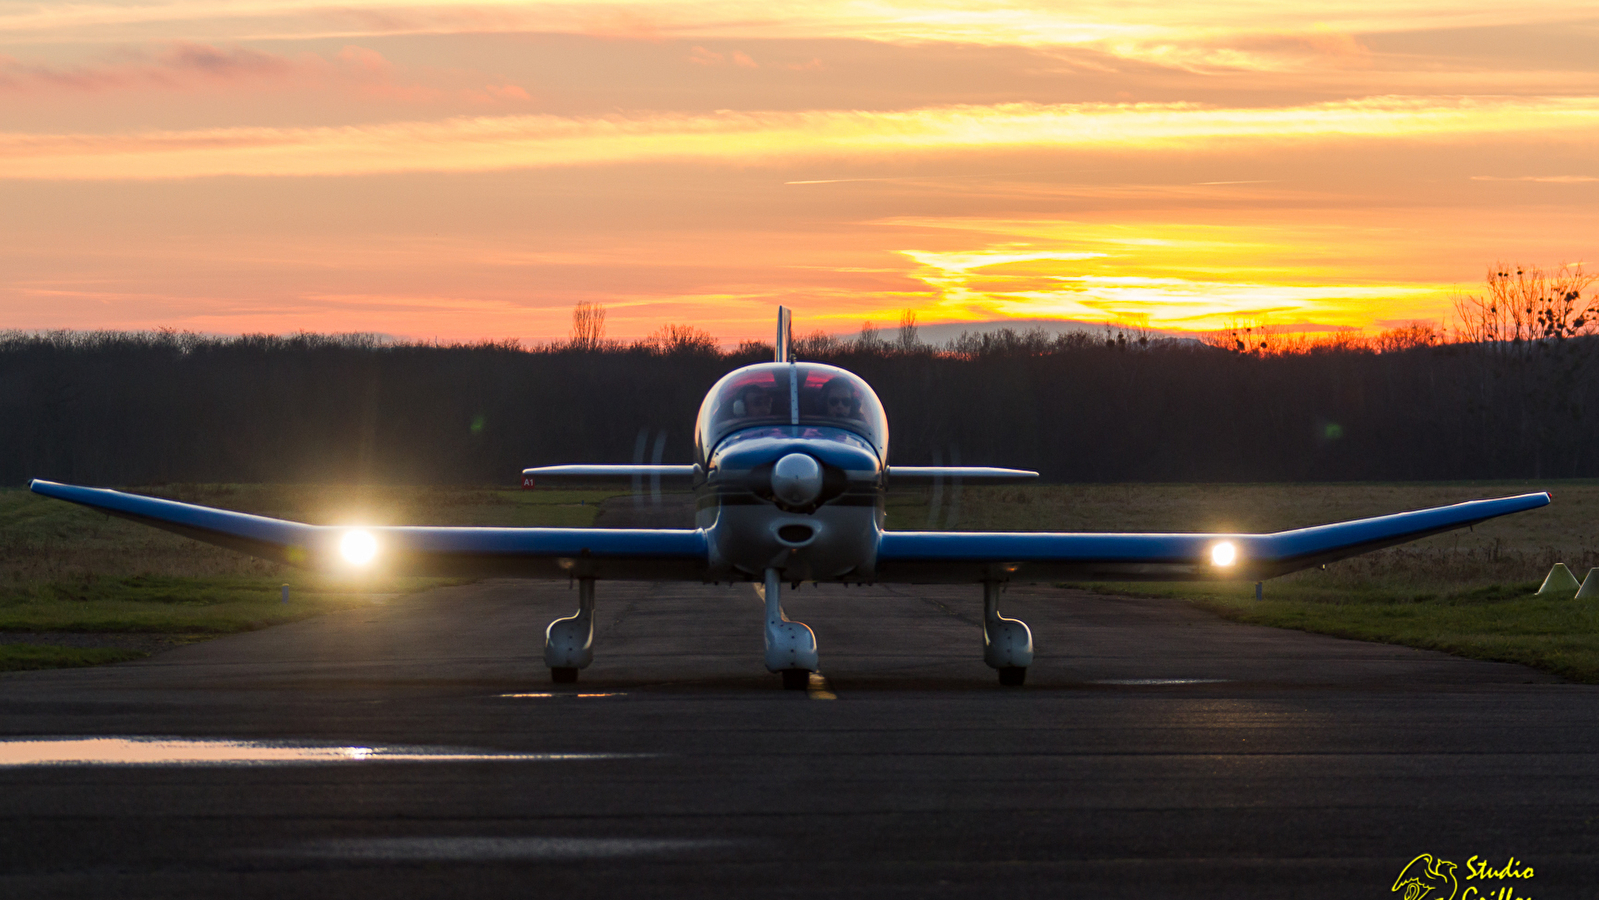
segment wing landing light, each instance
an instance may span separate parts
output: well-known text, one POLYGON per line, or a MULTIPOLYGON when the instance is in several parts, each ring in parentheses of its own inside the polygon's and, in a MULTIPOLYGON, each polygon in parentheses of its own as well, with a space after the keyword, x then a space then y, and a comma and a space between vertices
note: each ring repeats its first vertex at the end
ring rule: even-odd
POLYGON ((1551 501, 1547 493, 1532 493, 1266 534, 1180 534, 883 532, 877 556, 878 582, 957 583, 990 580, 1034 582, 1069 581, 1120 581, 1261 580, 1444 532, 1460 529, 1495 517, 1545 506, 1551 501))
POLYGON ((388 526, 353 529, 342 526, 318 526, 114 491, 35 480, 29 485, 33 492, 85 506, 208 543, 304 568, 338 572, 367 567, 385 574, 554 578, 585 577, 630 580, 703 580, 709 553, 705 533, 697 530, 637 529, 441 527, 388 526))

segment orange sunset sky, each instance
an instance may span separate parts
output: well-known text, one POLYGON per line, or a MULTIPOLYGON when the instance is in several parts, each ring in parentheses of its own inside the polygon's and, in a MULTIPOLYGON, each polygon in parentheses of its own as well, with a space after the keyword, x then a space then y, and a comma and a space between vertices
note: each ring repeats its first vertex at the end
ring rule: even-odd
POLYGON ((1366 0, 1321 3, 977 2, 441 2, 302 0, 0 0, 0 329, 184 329, 208 332, 366 331, 419 339, 564 339, 575 301, 604 302, 612 338, 640 337, 666 322, 697 324, 726 342, 770 335, 775 304, 793 306, 799 331, 855 332, 865 320, 890 328, 907 307, 924 323, 1050 318, 1200 330, 1250 320, 1287 328, 1381 327, 1417 320, 1439 323, 1496 259, 1550 266, 1590 259, 1599 245, 1599 10, 1592 3, 1366 0))

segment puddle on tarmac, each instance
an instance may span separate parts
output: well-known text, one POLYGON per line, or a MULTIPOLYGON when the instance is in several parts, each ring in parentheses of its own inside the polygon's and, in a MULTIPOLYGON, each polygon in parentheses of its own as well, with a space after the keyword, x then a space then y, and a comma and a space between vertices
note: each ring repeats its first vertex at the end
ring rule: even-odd
POLYGON ((538 699, 571 698, 581 699, 598 698, 623 697, 627 696, 627 692, 597 692, 579 693, 557 692, 538 692, 534 693, 511 693, 496 695, 502 699, 538 699))
POLYGON ((1231 679, 1106 679, 1090 681, 1091 684, 1109 685, 1132 686, 1178 685, 1228 683, 1231 679))
POLYGON ((730 847, 740 842, 718 839, 488 837, 405 837, 399 838, 339 839, 319 841, 287 849, 286 854, 305 858, 384 862, 476 862, 502 860, 576 860, 674 854, 730 847))
POLYGON ((100 737, 92 738, 37 738, 0 740, 0 768, 26 766, 256 766, 390 762, 545 761, 639 758, 650 754, 577 753, 508 753, 457 748, 389 745, 360 746, 288 741, 252 741, 150 737, 100 737))

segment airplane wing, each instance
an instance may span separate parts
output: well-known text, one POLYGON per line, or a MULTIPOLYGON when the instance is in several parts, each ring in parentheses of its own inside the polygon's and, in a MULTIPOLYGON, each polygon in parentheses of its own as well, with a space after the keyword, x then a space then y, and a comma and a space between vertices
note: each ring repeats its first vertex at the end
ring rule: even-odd
POLYGON ((1261 580, 1478 523, 1491 518, 1547 505, 1551 499, 1546 492, 1479 501, 1268 534, 1154 534, 883 532, 879 546, 876 569, 878 582, 917 583, 953 583, 995 580, 1030 582, 1071 581, 1120 581, 1261 580))
POLYGON ((567 528, 375 527, 318 526, 119 492, 33 480, 31 491, 255 556, 310 569, 346 571, 368 568, 388 574, 455 576, 498 576, 544 578, 592 577, 627 580, 702 580, 707 567, 708 545, 703 531, 683 530, 567 528), (352 534, 364 534, 371 539, 355 538, 372 553, 369 564, 352 561, 346 551, 352 534))
POLYGON ((525 486, 532 486, 530 479, 536 479, 539 484, 582 482, 586 483, 597 482, 634 480, 636 485, 642 479, 660 479, 663 483, 678 484, 692 481, 698 472, 698 466, 690 464, 644 465, 559 465, 527 468, 522 471, 525 486))
MULTIPOLYGON (((638 529, 317 526, 119 492, 34 480, 32 491, 217 545, 305 568, 347 572, 360 566, 346 557, 352 535, 368 535, 373 567, 395 574, 553 578, 584 577, 630 580, 704 580, 709 562, 709 543, 703 531, 638 529)), ((1269 534, 1117 534, 886 532, 878 545, 875 581, 907 583, 967 583, 985 580, 1038 581, 1081 580, 1260 580, 1549 504, 1548 493, 1534 493, 1269 534), (1231 548, 1231 561, 1222 565, 1215 554, 1223 544, 1231 548)))
POLYGON ((940 481, 968 481, 984 484, 1019 482, 1037 480, 1039 473, 1027 470, 987 467, 947 467, 891 466, 887 472, 891 487, 906 484, 924 485, 940 481))

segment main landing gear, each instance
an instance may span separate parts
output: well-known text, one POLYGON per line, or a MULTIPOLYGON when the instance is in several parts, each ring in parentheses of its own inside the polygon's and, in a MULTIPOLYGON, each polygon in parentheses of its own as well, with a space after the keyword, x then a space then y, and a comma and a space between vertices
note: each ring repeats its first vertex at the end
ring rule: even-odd
MULTIPOLYGON (((807 690, 811 674, 819 669, 815 634, 805 624, 788 620, 781 606, 781 575, 776 569, 768 569, 759 591, 765 603, 765 664, 768 670, 780 675, 785 690, 807 690)), ((576 683, 580 670, 593 663, 595 580, 591 578, 579 578, 579 609, 574 615, 557 619, 547 627, 544 656, 554 684, 576 683)), ((1034 655, 1031 632, 1024 622, 1001 615, 997 609, 1003 582, 984 581, 984 662, 996 670, 1001 686, 1022 686, 1034 655)))
POLYGON ((785 690, 804 690, 808 688, 810 674, 818 669, 818 657, 814 633, 804 624, 788 620, 781 607, 781 579, 777 569, 766 569, 764 585, 759 589, 765 604, 765 664, 768 670, 781 675, 785 690))
POLYGON ((554 620, 547 628, 544 655, 554 683, 561 684, 576 683, 580 670, 587 667, 593 661, 593 648, 594 578, 579 578, 578 582, 579 590, 579 609, 574 615, 554 620))
POLYGON ((1024 684, 1027 670, 1033 659, 1034 653, 1030 630, 1024 622, 1002 616, 997 609, 1002 582, 984 581, 984 660, 987 665, 997 670, 1000 684, 1006 686, 1020 686, 1024 684))

